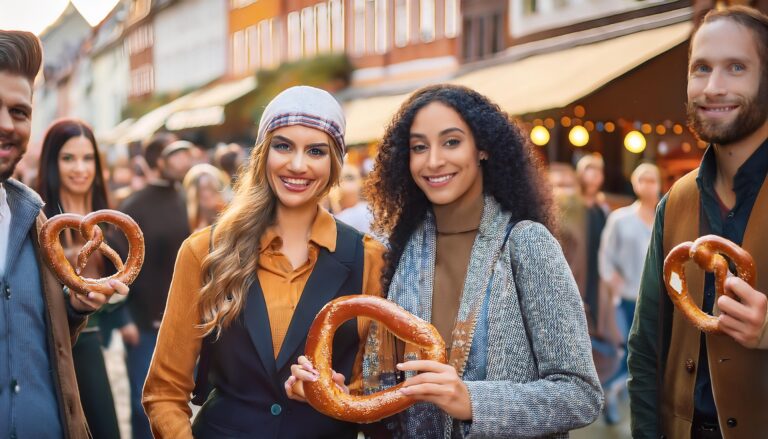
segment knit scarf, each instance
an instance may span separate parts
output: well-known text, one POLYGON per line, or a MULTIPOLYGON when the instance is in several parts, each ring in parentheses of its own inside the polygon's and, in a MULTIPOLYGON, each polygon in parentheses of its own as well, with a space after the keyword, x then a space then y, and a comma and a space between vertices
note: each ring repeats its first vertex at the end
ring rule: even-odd
MULTIPOLYGON (((492 197, 485 196, 483 213, 478 234, 475 241, 454 329, 449 364, 455 367, 460 377, 466 381, 483 380, 486 373, 488 287, 492 280, 492 273, 502 247, 499 243, 497 227, 508 223, 509 217, 492 197)), ((426 321, 431 321, 436 245, 436 227, 434 217, 430 211, 420 226, 415 229, 406 245, 389 287, 388 298, 416 316, 426 321)), ((415 375, 415 372, 400 372, 395 367, 397 360, 396 339, 384 326, 375 321, 371 323, 363 360, 363 390, 366 395, 391 387, 415 375)), ((395 438, 431 438, 450 437, 459 433, 456 428, 456 422, 431 403, 418 403, 404 411, 383 421, 395 438)), ((420 359, 420 351, 407 343, 403 361, 420 359)))

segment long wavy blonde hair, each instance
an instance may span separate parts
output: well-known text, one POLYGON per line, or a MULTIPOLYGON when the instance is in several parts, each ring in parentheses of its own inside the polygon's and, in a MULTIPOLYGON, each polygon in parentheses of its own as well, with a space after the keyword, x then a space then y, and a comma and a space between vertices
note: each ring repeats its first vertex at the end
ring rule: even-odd
MULTIPOLYGON (((201 327, 206 335, 215 332, 217 338, 239 315, 244 308, 249 287, 256 279, 260 246, 260 238, 267 228, 274 223, 278 200, 267 179, 266 165, 273 133, 268 133, 262 142, 253 149, 250 159, 250 165, 241 172, 234 189, 235 193, 231 203, 222 213, 217 223, 213 236, 214 248, 204 259, 202 265, 205 280, 201 290, 200 307, 203 322, 201 327)), ((329 183, 317 198, 322 198, 338 181, 342 162, 342 158, 332 138, 328 136, 331 159, 331 169, 329 183)))

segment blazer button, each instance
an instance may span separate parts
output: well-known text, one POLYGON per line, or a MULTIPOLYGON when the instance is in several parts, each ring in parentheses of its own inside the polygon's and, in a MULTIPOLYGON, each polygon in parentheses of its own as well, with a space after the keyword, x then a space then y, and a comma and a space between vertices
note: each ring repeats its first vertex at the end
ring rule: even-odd
POLYGON ((282 410, 282 408, 278 403, 277 405, 276 403, 272 405, 270 409, 272 415, 276 416, 280 414, 282 410))
POLYGON ((731 418, 727 419, 726 423, 729 428, 733 428, 737 426, 737 420, 734 418, 731 418))
POLYGON ((685 367, 687 372, 690 373, 694 373, 695 369, 695 361, 694 363, 693 359, 690 358, 685 361, 685 367))

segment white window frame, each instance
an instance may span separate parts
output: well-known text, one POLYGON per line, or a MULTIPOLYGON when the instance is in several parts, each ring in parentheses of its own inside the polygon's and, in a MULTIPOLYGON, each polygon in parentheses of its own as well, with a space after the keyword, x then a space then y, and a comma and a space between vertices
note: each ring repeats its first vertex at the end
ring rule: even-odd
POLYGON ((382 54, 387 52, 389 48, 388 6, 389 2, 388 0, 374 0, 374 51, 379 54, 382 54))
POLYGON ((354 39, 353 44, 353 54, 359 56, 364 54, 366 47, 365 43, 366 35, 366 0, 353 0, 353 22, 354 30, 353 35, 354 39))
POLYGON ((419 0, 419 33, 420 41, 426 43, 434 41, 436 37, 436 9, 435 0, 419 0))
POLYGON ((246 71, 248 63, 247 57, 246 38, 245 30, 238 30, 232 34, 231 42, 232 64, 232 72, 237 75, 244 73, 246 71))
POLYGON ((316 29, 317 39, 317 53, 327 53, 331 51, 331 34, 330 23, 329 4, 322 2, 315 5, 314 9, 316 29))
POLYGON ((246 45, 248 52, 248 69, 251 71, 258 70, 261 66, 261 46, 259 32, 257 24, 247 27, 246 45))
POLYGON ((411 14, 411 0, 394 0, 394 43, 396 47, 405 47, 410 42, 411 14))
POLYGON ((343 0, 329 0, 329 7, 330 25, 331 43, 332 51, 342 53, 344 52, 345 44, 345 33, 344 10, 344 4, 343 0))
POLYGON ((458 36, 460 28, 459 23, 461 22, 460 11, 460 0, 445 0, 444 5, 445 14, 444 29, 444 36, 447 38, 453 38, 458 36))
POLYGON ((300 58, 302 53, 302 46, 301 23, 300 13, 297 10, 288 14, 287 20, 288 30, 287 28, 288 54, 288 60, 296 60, 300 58))
POLYGON ((302 57, 313 57, 317 52, 317 34, 315 21, 314 8, 312 6, 301 9, 301 26, 302 48, 302 57))

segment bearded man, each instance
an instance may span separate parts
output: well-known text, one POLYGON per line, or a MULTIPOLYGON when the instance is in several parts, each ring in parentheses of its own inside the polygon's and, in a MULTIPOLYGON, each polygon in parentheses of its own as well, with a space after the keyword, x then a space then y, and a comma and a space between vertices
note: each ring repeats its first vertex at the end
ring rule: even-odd
POLYGON ((747 438, 764 437, 768 428, 768 337, 765 332, 768 308, 768 243, 761 230, 768 222, 768 87, 768 17, 749 7, 732 7, 710 12, 694 32, 690 45, 687 89, 689 126, 700 139, 709 143, 699 168, 679 180, 659 203, 629 341, 629 384, 633 438, 747 438), (740 245, 754 257, 758 275, 755 289, 737 277, 728 277, 723 287, 737 299, 724 296, 716 298, 713 273, 706 273, 693 263, 686 265, 686 276, 691 296, 705 312, 718 316, 722 334, 704 334, 690 324, 672 304, 666 293, 662 275, 664 258, 675 245, 708 234, 720 235, 740 245))

